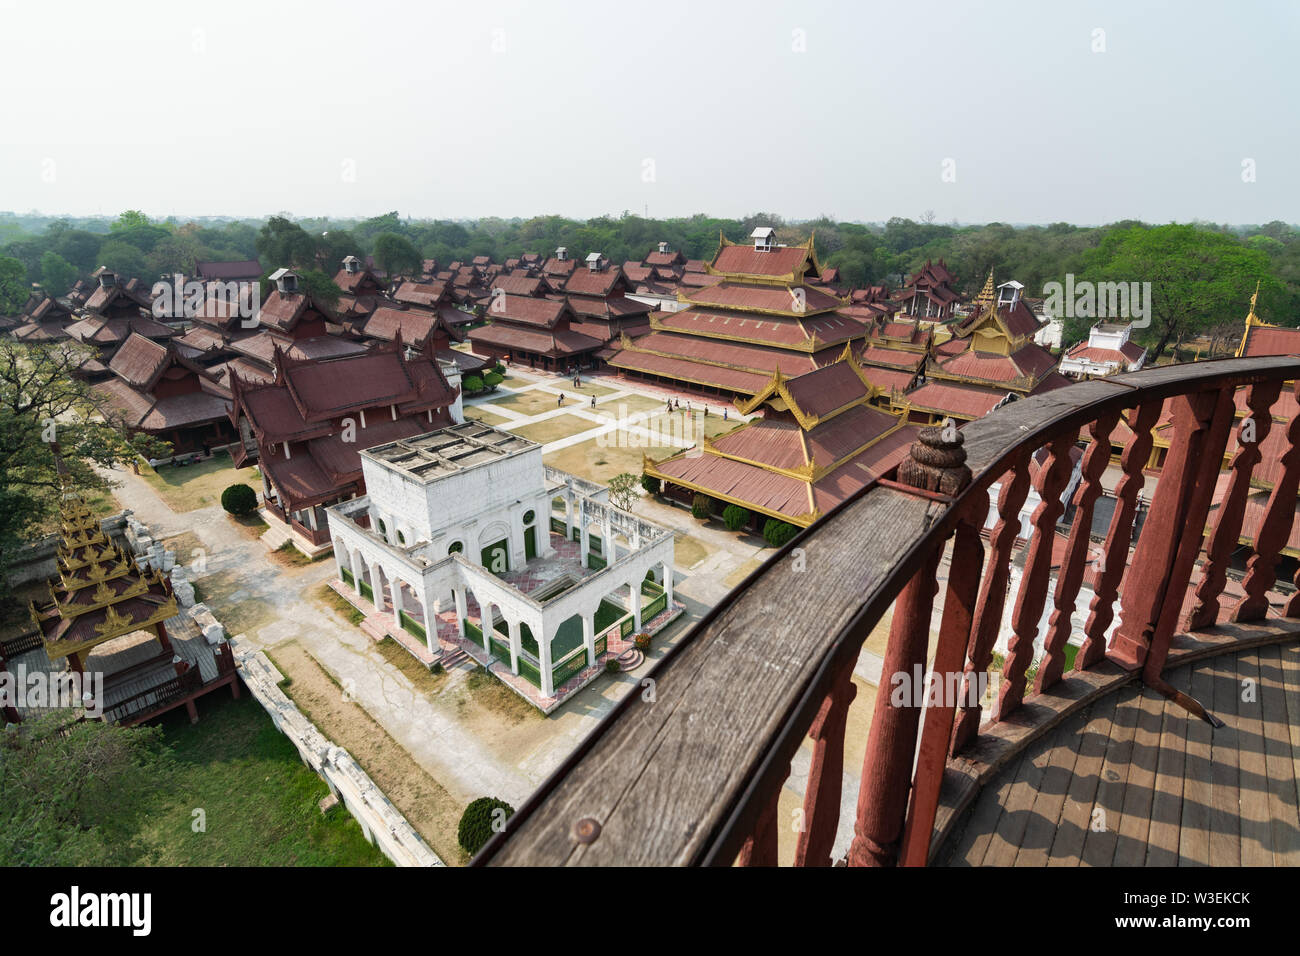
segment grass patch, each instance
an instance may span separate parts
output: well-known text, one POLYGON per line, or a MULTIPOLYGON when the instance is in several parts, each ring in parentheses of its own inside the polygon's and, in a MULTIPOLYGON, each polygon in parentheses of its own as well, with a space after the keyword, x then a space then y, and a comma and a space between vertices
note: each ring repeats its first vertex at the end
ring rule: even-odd
POLYGON ((508 725, 515 725, 530 720, 544 719, 544 715, 503 683, 486 668, 479 666, 470 673, 464 684, 465 694, 458 702, 458 709, 463 710, 470 701, 495 713, 508 725))
POLYGON ((749 560, 734 570, 724 578, 724 584, 729 588, 733 588, 740 584, 746 577, 764 563, 762 559, 755 558, 749 560))
POLYGON ((368 844, 358 825, 341 804, 322 815, 317 803, 330 793, 326 784, 302 763, 293 745, 276 728, 258 703, 247 695, 237 701, 221 692, 199 701, 200 722, 191 726, 183 708, 166 715, 160 722, 178 768, 174 783, 157 791, 151 804, 133 809, 140 823, 141 865, 159 866, 390 866, 380 851, 368 844), (195 810, 203 810, 204 829, 194 833, 195 810))
POLYGON ((222 451, 196 464, 179 467, 168 464, 162 465, 156 470, 145 464, 140 465, 140 474, 174 512, 188 512, 219 503, 221 494, 228 486, 239 482, 260 491, 249 477, 256 473, 249 469, 236 469, 226 451, 222 451))
POLYGON ((686 569, 690 569, 701 562, 711 554, 712 550, 699 540, 688 535, 677 534, 674 544, 674 562, 675 566, 686 569))
POLYGON ((251 596, 240 576, 242 569, 228 569, 207 575, 203 579, 205 601, 229 634, 254 633, 262 627, 273 622, 278 615, 271 604, 263 599, 251 596))
POLYGON ((568 437, 600 427, 591 421, 568 414, 563 414, 537 423, 510 430, 514 434, 542 444, 568 437))
MULTIPOLYGON (((488 403, 512 410, 518 413, 531 416, 560 407, 558 395, 536 389, 509 394, 488 403)), ((572 394, 567 393, 562 407, 572 407, 584 404, 579 400, 575 399, 572 394)))
MULTIPOLYGON (((625 472, 641 475, 644 454, 656 459, 668 457, 679 449, 664 447, 647 447, 631 446, 631 441, 624 438, 616 431, 546 454, 544 459, 546 464, 602 485, 618 474, 625 472)), ((631 435, 631 440, 644 442, 643 438, 631 435)))
POLYGON ((320 584, 317 589, 317 598, 324 604, 351 624, 355 626, 360 625, 364 619, 364 614, 339 594, 327 584, 320 584))
POLYGON ((290 541, 286 541, 272 552, 272 558, 278 563, 286 566, 297 567, 310 565, 320 558, 313 559, 305 555, 290 541))
POLYGON ((495 412, 483 405, 471 405, 464 408, 464 413, 467 420, 479 421, 489 425, 502 425, 513 420, 495 412))
POLYGON ((227 518, 245 533, 252 537, 260 537, 269 529, 269 525, 259 514, 255 513, 249 516, 238 517, 227 515, 227 518))
POLYGON ((391 636, 386 636, 375 645, 386 661, 400 671, 419 690, 428 695, 437 693, 445 682, 446 672, 435 674, 409 651, 391 636))

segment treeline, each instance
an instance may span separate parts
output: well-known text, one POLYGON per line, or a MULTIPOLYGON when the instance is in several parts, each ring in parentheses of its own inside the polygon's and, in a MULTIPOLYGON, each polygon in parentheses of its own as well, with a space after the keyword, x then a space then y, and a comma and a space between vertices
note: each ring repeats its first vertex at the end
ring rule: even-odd
MULTIPOLYGON (((424 258, 445 264, 486 254, 498 262, 530 251, 547 255, 564 245, 576 259, 597 250, 616 262, 640 260, 662 240, 689 258, 710 259, 721 235, 743 242, 755 225, 772 225, 783 243, 803 242, 813 234, 821 263, 839 268, 842 284, 855 287, 883 283, 895 286, 928 259, 944 259, 968 295, 977 291, 991 269, 999 281, 1013 278, 1025 284, 1027 296, 1042 296, 1045 283, 1063 281, 1066 274, 1099 281, 1151 281, 1157 285, 1152 326, 1142 334, 1162 349, 1240 323, 1249 293, 1260 283, 1260 315, 1280 324, 1300 325, 1300 229, 1280 221, 1246 228, 1202 223, 1179 226, 1151 226, 1131 221, 1090 228, 1061 223, 1046 226, 960 225, 896 218, 880 226, 838 222, 828 218, 794 223, 764 212, 736 220, 704 216, 659 220, 632 215, 576 220, 551 215, 524 220, 487 218, 469 222, 406 219, 395 212, 363 220, 299 219, 277 216, 261 221, 153 221, 133 210, 114 221, 0 218, 0 312, 5 310, 5 282, 25 299, 27 286, 36 281, 57 295, 101 265, 150 282, 174 272, 192 272, 196 260, 259 258, 267 272, 282 265, 313 272, 312 281, 332 275, 345 255, 373 256, 379 268, 395 273, 416 272, 424 258), (1194 311, 1179 308, 1181 297, 1194 311)), ((1087 315, 1066 324, 1068 339, 1086 335, 1087 315)))

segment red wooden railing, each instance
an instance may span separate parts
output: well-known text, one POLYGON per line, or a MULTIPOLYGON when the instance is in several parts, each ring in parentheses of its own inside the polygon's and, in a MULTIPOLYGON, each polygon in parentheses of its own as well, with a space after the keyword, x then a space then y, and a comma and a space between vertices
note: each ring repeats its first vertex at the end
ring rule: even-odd
MULTIPOLYGON (((840 819, 846 716, 855 691, 850 677, 865 639, 892 604, 893 611, 846 861, 851 865, 926 864, 950 759, 978 752, 985 737, 1079 674, 1133 675, 1209 720, 1203 707, 1164 682, 1163 672, 1176 631, 1265 618, 1281 551, 1289 538, 1300 480, 1300 418, 1289 422, 1285 456, 1246 568, 1243 597, 1224 608, 1228 561, 1238 546, 1252 473, 1280 390, 1300 376, 1300 359, 1268 358, 1170 366, 1083 383, 1006 406, 962 429, 925 432, 894 480, 879 480, 802 534, 725 598, 652 671, 656 694, 630 694, 478 855, 478 864, 626 863, 762 865, 777 861, 778 801, 792 758, 806 736, 813 749, 795 855, 796 865, 828 865, 840 819), (1008 600, 1012 633, 989 714, 966 692, 926 707, 916 699, 891 702, 890 678, 930 666, 933 681, 967 688, 989 669, 1008 600), (1116 504, 1090 584, 1094 593, 1081 634, 1070 623, 1088 571, 1091 527, 1115 433, 1122 421, 1130 433, 1114 493, 1116 504), (1079 442, 1086 444, 1072 501, 1074 518, 1055 569, 1052 558, 1079 442), (937 568, 948 548, 950 573, 936 639, 932 639, 937 568), (1170 438, 1169 452, 1157 477, 1145 472, 1158 422, 1170 438), (1149 484, 1150 511, 1131 552, 1139 494, 1149 484), (1021 514, 1031 490, 1037 495, 1028 540, 1020 542, 1021 514), (1227 452, 1230 476, 1212 515, 1213 493, 1227 452), (1030 687, 1035 638, 1046 614, 1042 653, 1030 687), (998 484, 995 526, 983 536, 993 485, 998 484), (1246 420, 1236 422, 1234 396, 1245 387, 1246 420), (1024 559, 1018 590, 1008 594, 1016 555, 1024 559), (1071 637, 1079 646, 1070 675, 1065 666, 1071 637), (1117 599, 1120 619, 1107 645, 1117 599), (1190 613, 1183 607, 1194 583, 1190 613)), ((1300 591, 1283 611, 1300 614, 1300 591)))

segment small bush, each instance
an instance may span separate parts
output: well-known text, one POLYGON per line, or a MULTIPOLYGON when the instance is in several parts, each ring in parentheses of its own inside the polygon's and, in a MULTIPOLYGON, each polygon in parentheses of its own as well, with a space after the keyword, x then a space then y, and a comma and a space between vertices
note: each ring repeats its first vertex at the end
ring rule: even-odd
POLYGON ((463 813, 458 825, 457 836, 459 845, 470 855, 475 854, 514 812, 514 808, 504 801, 491 797, 481 797, 471 802, 463 813))
POLYGON ((737 531, 744 527, 750 521, 750 512, 746 509, 737 505, 728 504, 722 514, 724 523, 728 530, 737 531))
POLYGON ((791 524, 770 517, 765 523, 763 529, 763 537, 770 546, 779 548, 789 541, 799 532, 799 528, 791 524))
POLYGON ((257 509, 257 494, 255 490, 246 484, 232 484, 221 493, 221 505, 226 512, 237 517, 243 517, 251 514, 257 509))
POLYGON ((468 394, 474 394, 484 390, 484 380, 477 376, 472 375, 464 378, 462 382, 463 391, 468 394))
POLYGON ((505 366, 498 360, 492 367, 492 372, 493 372, 504 377, 506 370, 505 366))
POLYGON ((641 487, 648 493, 652 495, 656 495, 660 493, 662 484, 659 478, 651 475, 643 474, 641 478, 641 487))
POLYGON ((651 646, 651 635, 647 632, 640 632, 634 636, 634 646, 639 650, 643 652, 648 652, 651 646))
POLYGON ((605 662, 605 672, 611 674, 621 672, 621 666, 617 659, 611 658, 605 662))
POLYGON ((486 374, 483 378, 485 385, 489 388, 495 388, 504 380, 504 376, 498 372, 492 371, 486 374))
POLYGON ((693 498, 691 510, 693 517, 700 519, 708 518, 711 514, 713 509, 713 500, 708 496, 698 492, 693 498))

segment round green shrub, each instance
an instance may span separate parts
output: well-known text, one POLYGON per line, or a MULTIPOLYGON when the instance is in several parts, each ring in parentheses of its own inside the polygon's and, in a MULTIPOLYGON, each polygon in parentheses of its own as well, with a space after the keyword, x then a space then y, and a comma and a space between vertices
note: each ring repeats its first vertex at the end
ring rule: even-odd
POLYGON ((498 360, 492 367, 492 371, 500 375, 504 376, 506 369, 504 365, 498 360))
POLYGON ((698 492, 693 498, 691 510, 694 518, 701 519, 707 518, 711 515, 713 508, 713 500, 708 496, 698 492))
POLYGON ((779 548, 797 535, 800 529, 793 525, 770 517, 765 523, 763 529, 763 537, 770 546, 779 548))
POLYGON ((472 375, 464 378, 462 382, 463 391, 468 394, 474 394, 484 390, 484 380, 477 376, 472 375))
POLYGON ((488 388, 494 388, 500 384, 504 380, 504 376, 494 371, 490 371, 482 378, 488 388))
POLYGON ((605 664, 605 671, 611 674, 620 672, 621 666, 618 660, 614 658, 609 658, 605 664))
POLYGON ((634 646, 643 653, 649 651, 651 644, 651 635, 646 632, 640 632, 634 636, 634 646))
POLYGON ((245 484, 240 483, 228 486, 221 494, 221 505, 226 512, 238 518, 252 514, 257 509, 257 493, 253 488, 245 484))
POLYGON ((656 495, 660 493, 662 482, 658 477, 650 475, 643 474, 641 478, 641 486, 648 494, 656 495))
POLYGON ((514 813, 514 808, 504 801, 491 797, 481 797, 471 802, 464 811, 458 825, 457 836, 459 845, 468 853, 474 855, 487 842, 494 833, 494 822, 498 820, 502 823, 514 813))
POLYGON ((750 520, 750 512, 746 509, 734 504, 729 504, 724 509, 722 515, 725 526, 732 531, 737 531, 744 527, 750 520))

